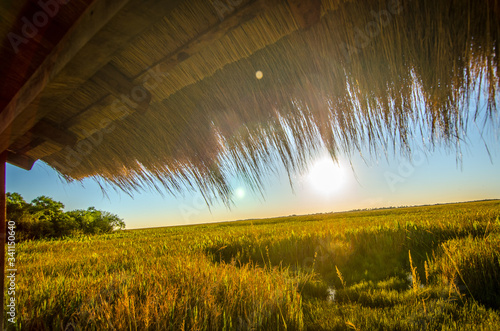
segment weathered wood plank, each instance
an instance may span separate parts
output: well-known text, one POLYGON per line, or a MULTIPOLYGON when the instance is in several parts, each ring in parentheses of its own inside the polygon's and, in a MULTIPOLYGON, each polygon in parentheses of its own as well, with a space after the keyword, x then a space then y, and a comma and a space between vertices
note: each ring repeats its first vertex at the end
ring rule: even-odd
POLYGON ((65 4, 61 1, 52 0, 34 1, 18 0, 20 1, 0 1, 0 35, 2 39, 0 43, 0 58, 2 59, 0 69, 0 110, 5 108, 12 98, 32 75, 50 53, 55 45, 59 43, 68 30, 94 0, 72 0, 65 4))
MULTIPOLYGON (((18 120, 16 115, 13 120, 7 112, 0 116, 0 150, 4 150, 21 136, 30 130, 32 126, 66 98, 71 96, 73 91, 95 74, 98 70, 111 60, 117 52, 128 45, 131 40, 153 25, 174 8, 180 4, 183 0, 174 0, 166 2, 161 0, 129 0, 127 4, 103 27, 104 18, 92 23, 91 30, 99 30, 92 39, 85 44, 66 66, 62 69, 58 75, 48 82, 44 82, 45 88, 42 93, 32 93, 35 97, 31 103, 23 101, 22 104, 18 104, 20 98, 12 99, 10 107, 17 112, 21 111, 23 120, 18 120)), ((111 2, 114 8, 122 5, 127 0, 94 0, 102 7, 111 2)), ((93 10, 87 10, 91 17, 98 17, 97 7, 93 10)))
MULTIPOLYGON (((2 122, 4 131, 0 135, 0 148, 7 149, 10 144, 36 124, 47 112, 47 104, 56 104, 70 95, 71 91, 96 73, 95 77, 105 77, 104 81, 111 77, 116 77, 106 84, 106 88, 116 96, 120 93, 129 94, 136 86, 130 80, 114 68, 103 67, 103 62, 110 60, 113 54, 117 51, 116 47, 123 47, 130 38, 127 34, 117 36, 120 41, 110 49, 102 42, 109 37, 109 31, 100 31, 75 57, 67 67, 63 68, 60 74, 51 82, 40 81, 34 85, 46 83, 47 87, 42 95, 32 101, 23 115, 29 118, 29 121, 17 121, 6 134, 6 124, 2 122), (98 53, 94 56, 90 54, 94 51, 98 53), (68 84, 64 84, 66 78, 68 84), (95 48, 99 46, 99 51, 95 48), (88 60, 92 56, 92 61, 88 60)), ((191 41, 168 56, 158 64, 164 71, 166 65, 170 68, 175 66, 191 56, 239 25, 261 13, 269 7, 274 5, 276 1, 257 0, 241 7, 229 15, 220 23, 205 31, 191 41)), ((136 110, 146 110, 150 100, 149 92, 146 99, 136 110)), ((168 6, 170 11, 182 1, 171 1, 168 6)), ((120 20, 128 19, 127 14, 121 14, 120 20)), ((129 10, 132 4, 126 6, 129 10)), ((130 0, 134 3, 138 0, 130 0)), ((138 34, 142 31, 134 31, 138 34)), ((153 68, 149 70, 157 70, 153 68)))
POLYGON ((111 64, 107 64, 94 76, 93 81, 102 86, 118 99, 126 98, 130 100, 130 104, 138 105, 130 110, 142 112, 146 111, 151 100, 151 93, 141 85, 135 84, 114 66, 111 64))
POLYGON ((7 151, 7 157, 6 161, 11 164, 26 170, 31 170, 36 160, 33 159, 23 154, 19 154, 15 153, 9 151, 8 153, 7 151))
POLYGON ((0 135, 3 138, 0 146, 0 150, 5 150, 11 139, 5 139, 4 134, 6 133, 10 136, 23 134, 31 128, 25 128, 24 132, 14 131, 7 132, 7 130, 16 119, 20 117, 24 118, 24 122, 31 123, 26 119, 39 118, 44 114, 37 113, 42 110, 37 107, 27 112, 25 111, 28 105, 34 101, 44 89, 59 73, 83 46, 116 14, 129 0, 96 0, 91 4, 75 23, 38 68, 35 72, 11 100, 7 106, 0 114, 0 135))
POLYGON ((61 125, 69 129, 85 120, 89 116, 102 112, 104 108, 111 106, 116 99, 113 95, 109 94, 101 99, 84 109, 76 115, 70 118, 61 125))
POLYGON ((43 119, 36 124, 30 131, 34 134, 38 136, 47 140, 50 140, 62 146, 70 145, 71 146, 77 143, 77 137, 73 134, 60 128, 57 124, 47 120, 43 119))

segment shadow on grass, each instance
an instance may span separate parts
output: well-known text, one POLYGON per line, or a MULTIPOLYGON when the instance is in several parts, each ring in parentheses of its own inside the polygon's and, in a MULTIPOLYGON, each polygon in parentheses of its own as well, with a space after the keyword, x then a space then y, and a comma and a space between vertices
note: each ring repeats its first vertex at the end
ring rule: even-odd
MULTIPOLYGON (((410 270, 408 251, 412 254, 413 265, 422 277, 426 276, 425 263, 430 264, 438 255, 442 254, 442 244, 451 240, 457 240, 465 238, 483 238, 488 231, 489 223, 482 218, 481 222, 469 222, 461 227, 451 223, 447 226, 419 225, 409 222, 401 226, 398 222, 392 227, 384 226, 347 230, 343 233, 334 235, 321 235, 315 234, 299 236, 292 234, 279 240, 265 239, 255 242, 250 237, 236 238, 231 242, 221 243, 206 248, 205 252, 214 263, 229 263, 241 266, 251 262, 265 268, 277 266, 288 268, 293 272, 314 274, 307 283, 302 284, 301 293, 306 297, 327 299, 329 287, 340 289, 356 284, 378 284, 391 278, 399 286, 388 290, 401 291, 408 288, 410 281, 407 277, 410 270), (343 280, 339 278, 337 267, 342 272, 343 280)), ((380 300, 373 298, 376 306, 386 306, 386 297, 391 297, 392 293, 385 293, 380 300)), ((342 291, 338 291, 337 300, 342 298, 342 291)), ((484 304, 489 302, 481 300, 484 304)))

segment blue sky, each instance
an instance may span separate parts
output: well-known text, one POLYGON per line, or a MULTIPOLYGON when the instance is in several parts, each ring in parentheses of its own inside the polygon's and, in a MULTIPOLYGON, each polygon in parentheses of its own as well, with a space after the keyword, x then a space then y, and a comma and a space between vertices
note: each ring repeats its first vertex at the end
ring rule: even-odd
POLYGON ((357 154, 352 157, 353 170, 345 158, 341 157, 339 164, 334 164, 325 154, 312 161, 310 170, 304 174, 293 174, 294 189, 293 193, 284 169, 277 175, 269 177, 264 200, 260 195, 250 192, 243 184, 235 183, 234 206, 229 210, 222 204, 213 206, 210 212, 199 194, 187 192, 184 197, 162 196, 156 192, 137 193, 132 197, 122 192, 107 189, 107 196, 103 195, 99 185, 90 179, 79 182, 67 183, 48 166, 39 160, 30 172, 8 165, 7 170, 7 192, 19 192, 28 201, 44 194, 64 203, 67 210, 84 209, 91 206, 114 213, 124 219, 128 228, 152 227, 291 215, 390 206, 429 204, 496 198, 500 198, 500 146, 498 133, 487 132, 482 139, 477 127, 471 126, 466 143, 462 147, 462 162, 457 162, 456 151, 441 147, 420 154, 420 148, 416 144, 413 160, 393 155, 375 157, 365 162, 357 154), (485 141, 491 154, 486 150, 485 141))

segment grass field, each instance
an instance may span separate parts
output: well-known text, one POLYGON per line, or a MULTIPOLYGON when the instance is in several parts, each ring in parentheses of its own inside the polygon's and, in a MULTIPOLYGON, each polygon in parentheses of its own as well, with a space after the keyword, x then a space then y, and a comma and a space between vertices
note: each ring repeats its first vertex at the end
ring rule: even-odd
POLYGON ((53 241, 33 241, 17 244, 17 322, 7 324, 11 329, 42 330, 116 329, 145 330, 435 330, 500 330, 500 200, 443 205, 312 215, 203 225, 124 231, 115 234, 53 241))

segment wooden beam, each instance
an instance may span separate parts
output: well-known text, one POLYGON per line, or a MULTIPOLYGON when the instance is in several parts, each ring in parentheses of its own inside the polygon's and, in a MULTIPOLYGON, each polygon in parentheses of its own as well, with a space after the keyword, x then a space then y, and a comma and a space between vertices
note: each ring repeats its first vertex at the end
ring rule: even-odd
POLYGON ((229 32, 245 22, 250 20, 276 4, 277 0, 256 0, 245 5, 237 9, 229 15, 221 22, 209 28, 202 32, 196 37, 165 57, 155 65, 133 78, 135 79, 148 73, 149 72, 164 72, 173 68, 187 59, 205 48, 215 41, 221 38, 229 32))
POLYGON ((4 310, 5 312, 4 295, 5 265, 5 255, 6 233, 6 167, 6 163, 7 153, 3 151, 0 155, 0 300, 1 306, 0 321, 0 330, 4 330, 4 310))
POLYGON ((75 145, 78 141, 77 137, 72 133, 61 129, 57 124, 52 122, 44 119, 39 122, 30 130, 33 134, 42 138, 46 140, 49 140, 62 146, 71 146, 75 145))
POLYGON ((297 23, 304 29, 306 29, 318 22, 319 22, 321 15, 321 0, 287 0, 290 8, 297 23))
MULTIPOLYGON (((165 71, 171 69, 206 47, 214 41, 220 38, 236 27, 262 13, 271 7, 277 5, 278 0, 256 0, 238 8, 237 8, 221 22, 209 28, 190 41, 161 60, 160 62, 131 79, 127 77, 114 66, 109 63, 100 69, 92 79, 98 84, 104 87, 114 96, 120 100, 123 95, 126 97, 132 97, 130 93, 136 89, 147 91, 147 97, 132 111, 145 111, 149 105, 151 98, 150 92, 139 84, 134 84, 133 80, 140 81, 139 77, 146 74, 150 71, 154 72, 165 71)), ((66 122, 65 126, 70 127, 79 122, 87 113, 95 108, 93 104, 73 118, 66 122)), ((110 103, 109 96, 99 101, 96 104, 104 102, 110 103)))
POLYGON ((71 130, 72 127, 83 121, 87 118, 103 111, 104 108, 111 106, 116 99, 113 95, 109 94, 108 95, 92 104, 87 107, 64 122, 62 125, 67 128, 71 130))
MULTIPOLYGON (((87 42, 130 0, 95 0, 82 14, 61 40, 29 79, 10 101, 6 108, 0 112, 0 135, 7 133, 11 136, 12 132, 7 132, 8 129, 15 120, 22 115, 26 121, 37 116, 37 106, 33 114, 26 114, 24 111, 35 99, 87 42)), ((0 151, 5 149, 9 146, 0 146, 0 151)), ((20 135, 25 134, 22 131, 20 135)))
POLYGON ((134 111, 144 112, 148 109, 151 99, 151 95, 149 91, 140 84, 135 84, 114 66, 110 64, 107 64, 94 76, 93 81, 102 86, 118 99, 128 98, 131 101, 126 103, 134 111), (138 105, 133 107, 129 105, 138 105))
POLYGON ((22 136, 22 139, 18 139, 14 144, 12 144, 10 149, 9 150, 16 154, 25 154, 35 148, 39 146, 45 142, 45 139, 36 136, 30 133, 25 134, 27 135, 22 136))
MULTIPOLYGON (((131 38, 147 28, 143 21, 141 27, 135 25, 124 33, 118 33, 115 38, 110 40, 114 48, 94 40, 108 40, 110 35, 109 29, 113 30, 116 35, 116 27, 97 32, 97 36, 74 57, 78 60, 72 60, 70 65, 62 69, 61 74, 52 81, 53 76, 57 70, 46 72, 46 76, 28 89, 42 91, 45 85, 51 91, 48 97, 43 96, 39 99, 27 98, 22 98, 22 104, 10 103, 11 110, 16 110, 16 117, 7 119, 9 111, 7 107, 0 115, 0 120, 5 119, 0 126, 0 149, 7 149, 18 138, 32 128, 35 123, 42 118, 56 105, 70 95, 71 91, 93 75, 102 65, 103 61, 109 61, 113 54, 117 52, 117 47, 125 47, 131 38), (28 104, 27 99, 33 99, 31 103, 23 114, 23 108, 28 104), (10 127, 7 123, 15 120, 15 124, 10 127), (17 120, 21 112, 23 120, 17 120), (94 61, 89 61, 89 55, 94 61), (49 103, 52 107, 46 107, 49 103), (64 84, 68 80, 69 84, 64 84)), ((278 1, 256 0, 237 9, 233 12, 220 23, 211 27, 190 42, 173 53, 164 61, 158 65, 164 67, 165 61, 168 67, 173 67, 180 63, 239 25, 261 13, 268 8, 275 5, 278 1)), ((183 1, 170 1, 167 6, 164 2, 157 0, 146 1, 147 5, 143 2, 138 0, 130 0, 130 5, 125 6, 124 13, 119 12, 118 18, 113 18, 111 25, 123 26, 123 21, 135 11, 139 10, 150 13, 154 10, 154 15, 148 15, 155 19, 159 18, 183 1), (149 9, 142 10, 149 5, 149 9)), ((108 84, 107 89, 112 90, 113 96, 119 91, 129 92, 137 85, 130 85, 130 80, 114 68, 104 68, 103 72, 111 73, 111 76, 122 76, 115 80, 114 85, 108 84)), ((112 0, 95 0, 102 4, 112 0)), ((142 105, 135 110, 145 110, 142 105)), ((63 39, 72 40, 66 35, 63 39)), ((94 9, 94 18, 97 13, 94 9)))
MULTIPOLYGON (((82 19, 75 23, 74 27, 77 32, 69 31, 63 39, 67 47, 74 43, 80 45, 84 38, 88 41, 73 57, 69 63, 62 69, 56 77, 47 81, 40 82, 34 85, 43 83, 45 89, 38 88, 31 96, 32 102, 25 101, 23 96, 12 100, 5 110, 10 107, 9 111, 1 111, 0 118, 0 150, 7 150, 12 143, 31 129, 34 124, 67 98, 71 97, 72 93, 89 79, 102 67, 124 48, 128 46, 132 40, 148 29, 181 4, 185 0, 94 0, 93 4, 82 14, 82 19), (33 100, 33 95, 37 96, 33 100)), ((52 59, 56 58, 51 54, 52 59)))
POLYGON ((11 164, 28 171, 31 170, 36 160, 33 159, 23 154, 19 154, 9 151, 7 153, 7 157, 6 161, 11 164))
MULTIPOLYGON (((133 79, 136 80, 149 71, 168 70, 174 67, 198 52, 233 29, 245 22, 253 18, 278 3, 277 0, 256 0, 236 9, 221 22, 201 33, 195 38, 167 56, 154 66, 138 75, 133 79)), ((142 85, 136 84, 110 63, 101 68, 92 79, 98 84, 104 87, 114 96, 120 100, 123 95, 126 97, 131 97, 131 92, 135 89, 142 89, 147 92, 147 98, 132 111, 145 111, 149 105, 151 98, 151 94, 147 89, 143 89, 142 85)), ((111 95, 108 96, 91 105, 74 117, 64 123, 65 127, 70 127, 80 122, 88 113, 100 108, 104 105, 110 105, 113 100, 111 95)), ((124 103, 129 107, 128 103, 124 103)))
POLYGON ((62 147, 67 146, 74 146, 78 141, 78 137, 71 132, 61 129, 61 126, 46 119, 42 119, 28 132, 15 141, 9 148, 9 153, 7 158, 7 162, 17 166, 26 170, 30 170, 36 160, 24 154, 44 143, 46 141, 50 141, 62 147))

